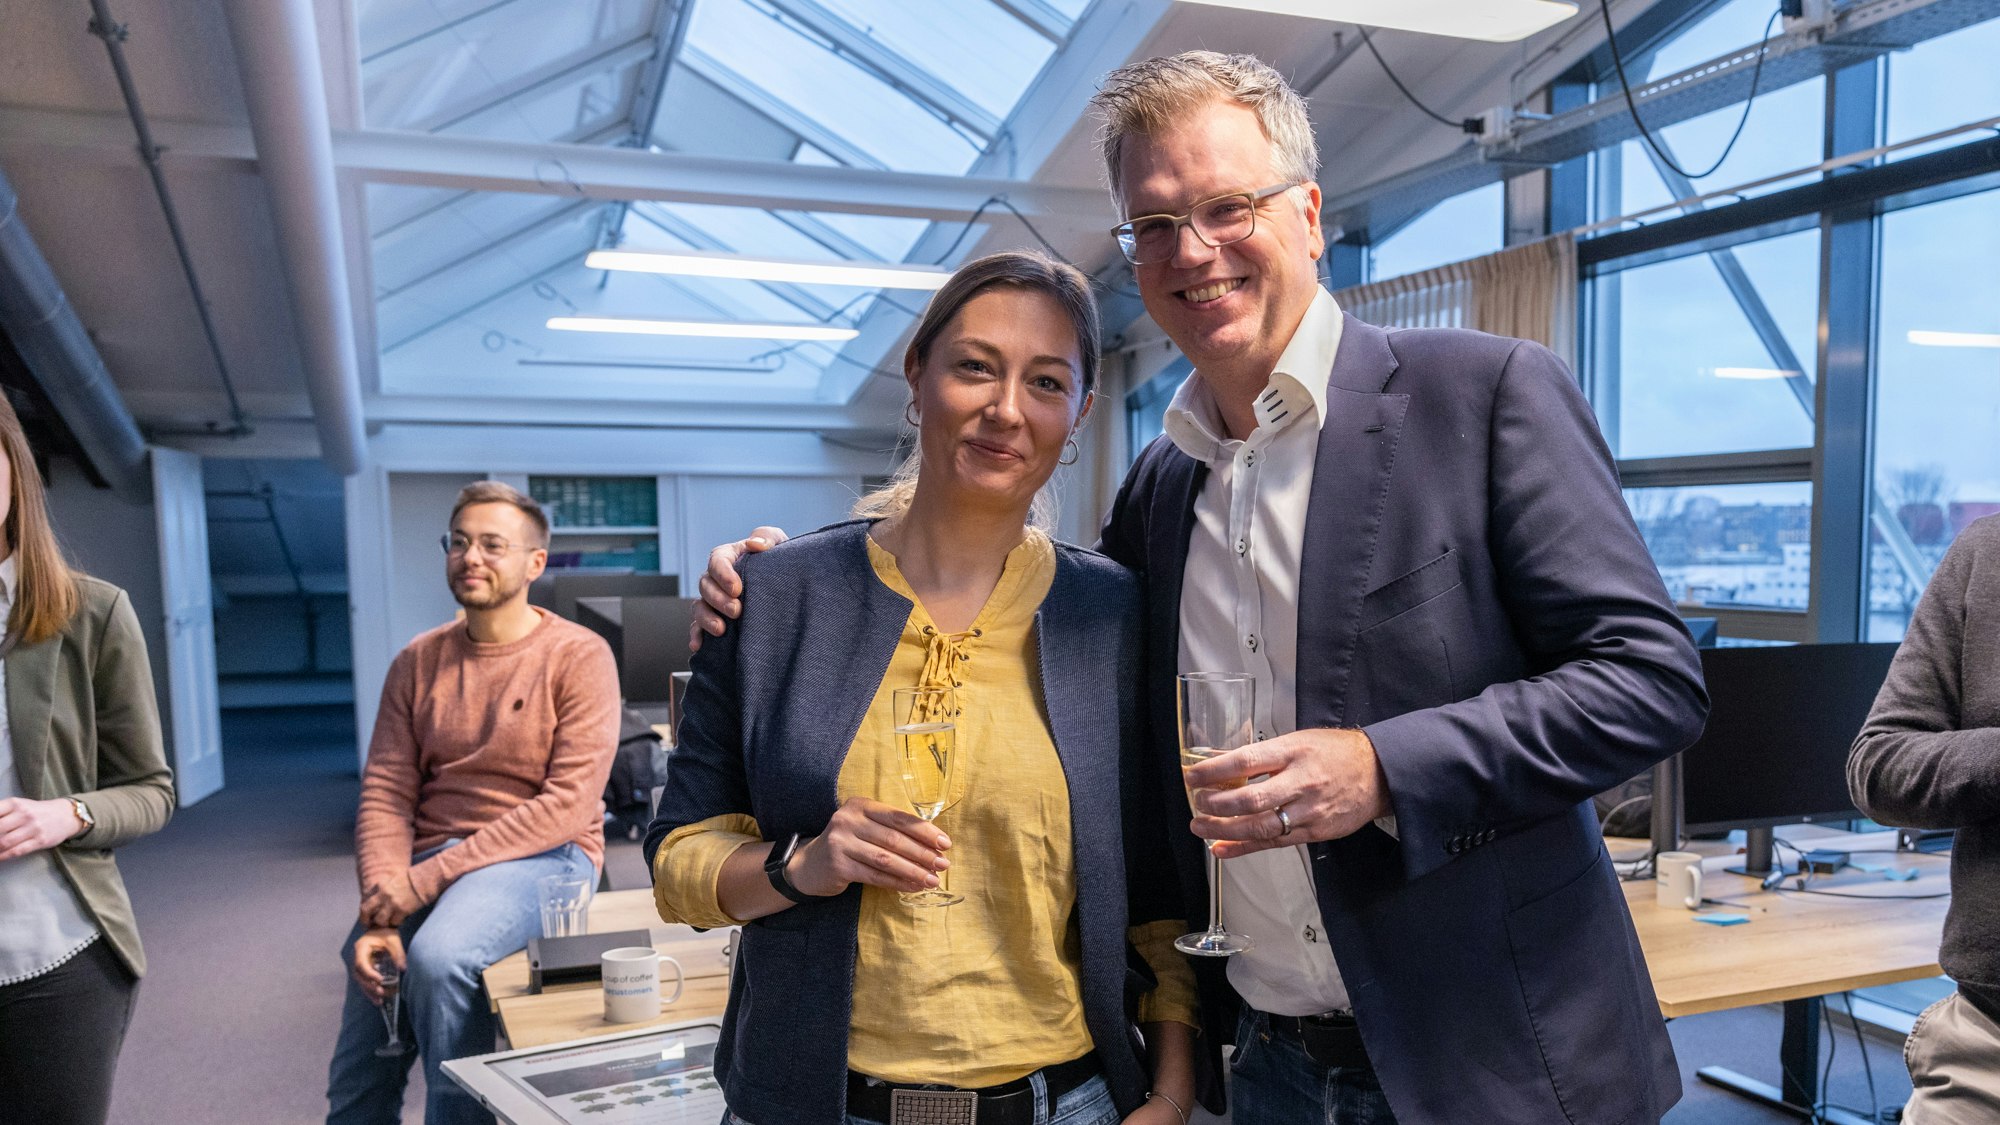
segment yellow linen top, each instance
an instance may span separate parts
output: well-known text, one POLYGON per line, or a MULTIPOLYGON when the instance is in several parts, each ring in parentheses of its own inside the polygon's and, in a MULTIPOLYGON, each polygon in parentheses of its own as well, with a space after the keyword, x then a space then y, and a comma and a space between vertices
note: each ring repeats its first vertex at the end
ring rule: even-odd
MULTIPOLYGON (((1008 1082, 1093 1049, 1083 1010, 1070 814, 1065 777, 1040 705, 1033 619, 1055 577, 1054 547, 1035 533, 1009 553, 999 582, 969 631, 938 633, 889 552, 870 539, 867 547, 878 579, 913 605, 899 644, 840 771, 836 792, 841 802, 858 795, 907 806, 893 732, 892 692, 900 686, 959 686, 952 804, 936 821, 953 840, 947 886, 966 900, 945 908, 906 907, 890 888, 863 887, 848 1055, 850 1069, 893 1082, 980 1087, 1008 1082)), ((663 841, 655 859, 655 898, 664 919, 702 926, 735 924, 720 908, 716 891, 722 863, 736 848, 762 840, 753 817, 731 813, 681 827, 663 841)), ((1141 1020, 1196 1024, 1193 971, 1171 945, 1183 925, 1165 920, 1132 928, 1130 936, 1161 982, 1142 1002, 1141 1020)))

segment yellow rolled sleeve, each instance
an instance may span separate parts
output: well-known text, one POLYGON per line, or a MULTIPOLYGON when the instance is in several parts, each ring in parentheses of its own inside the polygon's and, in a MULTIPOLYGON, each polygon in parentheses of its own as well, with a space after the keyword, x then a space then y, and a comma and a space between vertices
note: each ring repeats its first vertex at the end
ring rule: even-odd
POLYGON ((756 820, 745 814, 724 814, 683 826, 667 836, 656 851, 653 872, 654 895, 657 911, 664 921, 704 928, 715 928, 741 924, 723 911, 719 903, 719 881, 725 860, 742 846, 764 842, 756 820))
POLYGON ((1199 1029, 1198 1001, 1195 977, 1186 957, 1175 948, 1174 942, 1184 929, 1184 924, 1172 919, 1163 919, 1131 927, 1128 937, 1157 978, 1157 986, 1139 999, 1137 1019, 1141 1024, 1175 1022, 1199 1029))

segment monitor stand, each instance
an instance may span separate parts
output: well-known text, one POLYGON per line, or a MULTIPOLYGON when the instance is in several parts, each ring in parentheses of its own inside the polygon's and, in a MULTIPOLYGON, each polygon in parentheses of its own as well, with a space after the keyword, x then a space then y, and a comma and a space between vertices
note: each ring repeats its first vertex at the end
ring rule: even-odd
POLYGON ((1795 872, 1776 862, 1775 855, 1774 831, 1771 826, 1745 829, 1744 863, 1740 866, 1725 868, 1728 873, 1761 879, 1773 874, 1774 868, 1788 875, 1795 872))

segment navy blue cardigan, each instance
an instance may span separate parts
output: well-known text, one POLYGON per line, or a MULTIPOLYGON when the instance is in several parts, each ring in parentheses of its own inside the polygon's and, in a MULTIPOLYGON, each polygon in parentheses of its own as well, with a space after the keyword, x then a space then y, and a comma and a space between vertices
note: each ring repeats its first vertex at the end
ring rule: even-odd
MULTIPOLYGON (((679 827, 726 813, 750 813, 768 839, 822 832, 838 806, 836 787, 841 765, 885 674, 912 605, 878 581, 867 554, 867 522, 855 521, 821 529, 744 560, 743 617, 721 638, 708 639, 697 657, 667 784, 644 844, 649 866, 663 838, 679 827)), ((1142 1103, 1147 1085, 1126 1018, 1128 920, 1178 916, 1177 899, 1129 907, 1124 876, 1128 860, 1145 873, 1171 871, 1162 824, 1132 792, 1141 783, 1141 601, 1137 581, 1123 568, 1092 552, 1058 543, 1055 579, 1034 620, 1042 700, 1069 791, 1086 1020, 1115 1101, 1126 1114, 1142 1103)), ((857 885, 837 897, 797 906, 745 925, 714 1065, 733 1113, 759 1125, 843 1125, 860 891, 857 885)))

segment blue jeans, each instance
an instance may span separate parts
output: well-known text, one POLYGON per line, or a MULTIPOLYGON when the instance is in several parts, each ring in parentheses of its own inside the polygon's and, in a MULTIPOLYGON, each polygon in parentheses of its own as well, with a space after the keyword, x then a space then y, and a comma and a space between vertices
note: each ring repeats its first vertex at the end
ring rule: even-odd
POLYGON ((1311 1059, 1297 1041, 1271 1034, 1265 1019, 1247 1006, 1239 1022, 1231 1068, 1231 1120, 1238 1125, 1394 1125, 1394 1116, 1372 1068, 1329 1068, 1311 1059))
POLYGON ((402 1102, 410 1065, 420 1055, 425 1067, 427 1125, 492 1125, 495 1117, 440 1069, 445 1060, 494 1051, 497 1029, 480 981, 484 968, 519 949, 541 932, 537 880, 554 874, 595 879, 590 859, 573 843, 541 854, 476 869, 455 880, 434 903, 412 914, 400 928, 408 960, 401 988, 401 1037, 417 1051, 386 1059, 372 1053, 389 1038, 381 1012, 362 992, 351 976, 352 949, 365 928, 358 922, 343 945, 341 960, 348 979, 341 1024, 328 1079, 328 1125, 392 1125, 401 1121, 402 1102))
MULTIPOLYGON (((1054 1106, 1050 1107, 1043 1075, 1039 1071, 1029 1077, 1035 1097, 1034 1125, 1118 1125, 1121 1119, 1102 1076, 1094 1077, 1056 1099, 1054 1106)), ((851 1116, 847 1118, 848 1125, 881 1125, 871 1119, 851 1116)), ((731 1113, 725 1115, 724 1125, 751 1125, 747 1121, 731 1113)))

